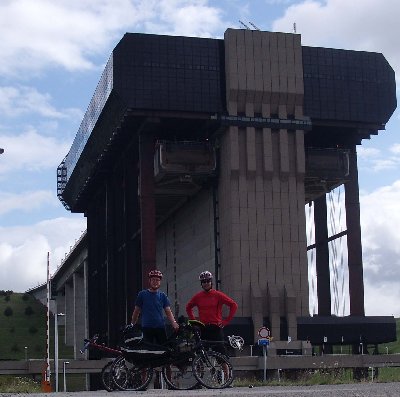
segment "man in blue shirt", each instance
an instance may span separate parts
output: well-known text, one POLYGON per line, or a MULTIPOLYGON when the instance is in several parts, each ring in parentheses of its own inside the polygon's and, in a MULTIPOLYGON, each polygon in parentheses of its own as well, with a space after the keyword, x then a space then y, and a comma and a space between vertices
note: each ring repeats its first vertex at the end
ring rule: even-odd
POLYGON ((132 323, 133 325, 137 323, 140 313, 141 315, 141 323, 144 340, 151 343, 164 344, 167 340, 164 313, 169 320, 174 330, 178 330, 179 326, 176 321, 170 307, 170 302, 165 293, 159 290, 163 275, 161 271, 157 270, 151 270, 148 275, 149 279, 149 288, 145 290, 140 291, 137 297, 134 310, 132 316, 132 323))

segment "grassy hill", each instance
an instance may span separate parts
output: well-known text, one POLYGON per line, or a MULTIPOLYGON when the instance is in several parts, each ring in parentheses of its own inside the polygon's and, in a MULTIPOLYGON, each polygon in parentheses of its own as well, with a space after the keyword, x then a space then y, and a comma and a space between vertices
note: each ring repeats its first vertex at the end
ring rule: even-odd
MULTIPOLYGON (((37 359, 45 358, 46 354, 46 308, 38 301, 28 294, 18 293, 13 293, 0 296, 0 360, 18 360, 27 358, 30 359, 34 358, 37 359)), ((59 326, 59 358, 72 358, 72 349, 63 344, 63 335, 64 331, 63 326, 59 326)), ((50 349, 51 357, 53 356, 54 338, 54 321, 51 317, 50 322, 50 349)))
POLYGON ((386 353, 386 347, 388 348, 388 352, 389 354, 394 353, 400 353, 400 318, 396 319, 396 329, 397 341, 385 344, 380 345, 379 347, 380 353, 386 353))

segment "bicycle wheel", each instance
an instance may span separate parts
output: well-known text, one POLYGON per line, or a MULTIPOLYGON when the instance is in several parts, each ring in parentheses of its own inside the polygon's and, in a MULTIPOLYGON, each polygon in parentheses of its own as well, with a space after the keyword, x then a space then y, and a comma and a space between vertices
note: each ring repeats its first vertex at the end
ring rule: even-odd
POLYGON ((196 378, 193 372, 192 361, 188 359, 183 362, 175 363, 168 365, 164 366, 162 370, 163 377, 166 383, 170 389, 179 390, 190 390, 195 388, 199 385, 199 381, 196 378))
POLYGON ((193 371, 196 378, 203 386, 212 389, 221 389, 229 386, 232 382, 234 378, 233 372, 233 368, 227 357, 219 353, 212 351, 207 351, 195 357, 193 361, 193 371))
POLYGON ((145 390, 149 384, 152 378, 153 374, 153 370, 150 368, 141 368, 136 365, 126 361, 124 357, 120 356, 113 362, 111 371, 113 381, 118 389, 125 391, 134 391, 145 390))
POLYGON ((114 383, 111 370, 113 362, 108 362, 103 368, 101 374, 101 379, 103 386, 108 392, 112 392, 116 389, 116 385, 114 383))

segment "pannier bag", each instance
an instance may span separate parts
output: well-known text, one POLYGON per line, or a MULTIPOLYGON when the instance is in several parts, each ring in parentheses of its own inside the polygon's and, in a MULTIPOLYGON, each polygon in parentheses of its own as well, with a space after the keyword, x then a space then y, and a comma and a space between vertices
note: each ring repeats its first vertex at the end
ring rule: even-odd
POLYGON ((165 357, 169 354, 170 350, 165 347, 161 345, 154 344, 143 341, 139 341, 141 342, 131 344, 128 346, 126 345, 121 347, 121 352, 122 350, 124 356, 128 361, 141 363, 146 362, 151 362, 165 357))

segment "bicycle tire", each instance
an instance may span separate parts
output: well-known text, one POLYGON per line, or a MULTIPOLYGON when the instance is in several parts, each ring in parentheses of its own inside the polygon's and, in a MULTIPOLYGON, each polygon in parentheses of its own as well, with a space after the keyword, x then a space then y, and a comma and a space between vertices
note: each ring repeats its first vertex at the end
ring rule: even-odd
POLYGON ((104 366, 101 372, 101 378, 102 384, 105 390, 109 392, 115 391, 117 388, 113 380, 112 375, 112 366, 113 362, 111 361, 104 366))
POLYGON ((162 368, 162 373, 164 380, 170 389, 177 390, 191 390, 199 386, 199 382, 193 372, 192 360, 189 359, 184 362, 177 363, 173 363, 162 368))
POLYGON ((200 354, 195 357, 192 364, 193 368, 193 372, 197 380, 205 387, 211 389, 222 389, 228 387, 234 380, 233 368, 229 360, 226 356, 214 351, 207 351, 200 354))
POLYGON ((113 381, 118 389, 125 391, 136 391, 145 390, 149 384, 153 376, 153 372, 152 368, 143 368, 136 365, 125 360, 124 356, 120 356, 113 362, 111 372, 112 370, 112 377, 113 381))

